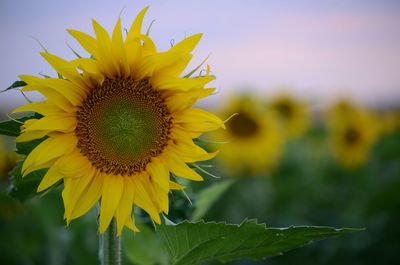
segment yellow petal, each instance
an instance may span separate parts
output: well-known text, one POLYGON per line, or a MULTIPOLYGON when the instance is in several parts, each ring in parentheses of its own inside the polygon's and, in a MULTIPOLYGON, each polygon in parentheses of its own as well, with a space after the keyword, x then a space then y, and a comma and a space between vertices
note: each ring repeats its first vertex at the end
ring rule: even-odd
MULTIPOLYGON (((164 67, 167 67, 174 64, 179 58, 177 54, 165 52, 161 53, 156 53, 148 56, 144 58, 138 66, 138 68, 136 72, 138 80, 147 77, 153 76, 154 71, 156 71, 164 67)), ((156 80, 157 81, 150 81, 153 83, 157 83, 158 78, 159 79, 160 79, 160 75, 151 78, 156 80)), ((162 74, 161 77, 163 77, 162 74)))
MULTIPOLYGON (((86 87, 81 87, 68 80, 57 78, 40 78, 35 76, 27 75, 20 75, 21 79, 22 79, 29 85, 22 88, 25 91, 37 90, 43 87, 59 92, 61 95, 68 94, 64 96, 72 103, 77 96, 81 98, 86 96, 86 87)), ((72 66, 74 64, 68 63, 72 66)))
POLYGON ((210 88, 206 89, 198 89, 186 91, 173 91, 170 96, 167 90, 165 101, 171 113, 180 111, 186 109, 190 107, 194 104, 200 99, 205 97, 208 96, 213 93, 215 89, 213 88, 210 88))
POLYGON ((171 149, 172 150, 180 157, 186 162, 192 162, 209 160, 215 157, 218 153, 218 151, 210 153, 207 152, 203 149, 197 145, 191 140, 183 140, 178 138, 178 139, 171 149))
POLYGON ((58 167, 57 162, 55 162, 53 166, 49 168, 49 169, 42 179, 37 189, 37 192, 40 192, 48 188, 63 178, 63 175, 58 171, 58 167))
POLYGON ((91 209, 94 205, 99 199, 101 195, 103 186, 103 181, 104 179, 102 174, 97 173, 90 182, 85 190, 81 195, 77 201, 72 211, 71 215, 71 219, 73 219, 77 218, 81 216, 91 209))
POLYGON ((36 112, 43 115, 47 116, 48 115, 59 115, 64 113, 64 111, 56 105, 52 104, 48 102, 44 101, 45 102, 37 102, 31 103, 21 106, 16 109, 14 109, 12 113, 25 112, 36 112))
POLYGON ((123 40, 121 28, 121 21, 119 18, 114 29, 112 37, 112 45, 111 47, 113 55, 114 61, 115 66, 117 70, 118 76, 128 77, 130 72, 126 53, 125 46, 123 40))
POLYGON ((74 211, 75 207, 80 207, 76 205, 78 201, 84 193, 86 193, 88 189, 90 189, 89 185, 93 179, 96 171, 93 167, 82 172, 81 177, 77 178, 64 178, 64 189, 62 193, 63 198, 64 202, 65 212, 65 218, 69 221, 78 216, 73 216, 72 214, 74 211))
POLYGON ((49 138, 45 140, 41 143, 28 155, 23 164, 22 171, 24 175, 28 174, 31 170, 28 169, 39 166, 44 164, 49 161, 71 152, 75 147, 77 143, 77 138, 72 134, 65 134, 53 138, 49 138))
POLYGON ((63 95, 59 92, 53 88, 45 87, 42 86, 41 81, 42 79, 34 76, 24 75, 20 75, 19 78, 29 84, 22 89, 24 91, 31 91, 35 90, 39 92, 45 96, 49 101, 51 103, 58 106, 67 112, 74 112, 76 109, 68 99, 63 95))
POLYGON ((221 127, 225 129, 225 126, 223 121, 213 114, 198 108, 192 108, 188 109, 178 112, 172 114, 174 123, 179 124, 186 129, 194 131, 208 131, 217 129, 221 127))
POLYGON ((141 34, 141 30, 144 17, 146 13, 149 8, 149 6, 148 6, 143 9, 140 12, 135 19, 131 26, 126 39, 127 41, 131 41, 136 38, 138 38, 141 34))
POLYGON ((92 170, 92 165, 86 157, 81 154, 79 149, 75 147, 75 150, 68 154, 63 156, 60 160, 59 167, 58 165, 59 171, 59 172, 67 178, 78 178, 82 177, 86 174, 92 170))
POLYGON ((136 76, 136 69, 142 57, 141 35, 141 30, 144 17, 149 7, 149 5, 139 13, 134 21, 131 26, 126 38, 125 44, 127 53, 127 57, 131 73, 132 76, 136 76))
POLYGON ((152 186, 155 194, 158 199, 158 203, 160 210, 166 214, 168 214, 169 210, 169 198, 168 196, 169 192, 167 191, 162 187, 157 184, 159 183, 154 183, 156 184, 152 186))
POLYGON ((98 53, 97 51, 98 49, 96 39, 89 35, 85 33, 75 30, 70 29, 68 30, 67 30, 80 44, 87 52, 95 57, 97 57, 98 53))
POLYGON ((75 117, 57 116, 46 116, 31 124, 30 126, 25 128, 24 132, 35 131, 41 131, 46 130, 51 131, 55 131, 67 133, 74 131, 75 127, 76 127, 77 121, 75 117))
POLYGON ((133 183, 126 178, 130 177, 124 177, 124 186, 123 193, 120 200, 118 207, 116 210, 115 216, 117 221, 117 234, 120 236, 124 225, 127 223, 127 219, 131 219, 131 216, 133 205, 134 194, 135 190, 132 184, 133 183))
POLYGON ((199 33, 186 38, 177 44, 173 46, 170 50, 171 51, 176 51, 184 53, 188 53, 192 52, 194 48, 195 48, 202 37, 204 35, 201 33, 199 33))
POLYGON ((48 63, 60 74, 68 79, 76 85, 80 87, 84 90, 85 90, 85 86, 86 86, 81 76, 77 70, 73 67, 71 65, 69 62, 55 55, 46 52, 42 52, 41 54, 48 63))
POLYGON ((169 182, 170 188, 172 190, 182 190, 186 187, 184 186, 179 184, 172 181, 169 182))
POLYGON ((105 78, 101 71, 101 69, 99 66, 99 62, 91 58, 78 58, 70 62, 75 66, 75 67, 80 69, 83 70, 83 78, 86 84, 92 89, 103 83, 103 82, 105 78))
POLYGON ((150 196, 146 191, 143 184, 141 178, 143 178, 139 175, 131 178, 132 182, 135 187, 135 193, 134 200, 135 204, 141 208, 148 213, 155 222, 159 224, 161 223, 161 218, 160 220, 159 214, 150 196))
POLYGON ((162 79, 166 78, 177 77, 182 74, 182 73, 190 62, 192 57, 190 54, 189 54, 170 53, 172 54, 172 60, 168 61, 169 60, 166 60, 161 64, 160 60, 154 69, 154 70, 152 74, 152 78, 157 79, 162 79))
POLYGON ((50 168, 55 163, 57 159, 53 159, 51 160, 50 160, 41 164, 37 164, 33 165, 25 172, 24 171, 23 177, 27 176, 28 174, 37 170, 42 169, 50 168))
POLYGON ((140 39, 136 39, 127 41, 125 43, 127 55, 127 59, 129 64, 130 72, 131 76, 136 77, 137 74, 136 74, 138 66, 140 62, 142 54, 141 45, 140 39))
POLYGON ((131 218, 128 218, 125 224, 125 226, 132 230, 134 232, 140 232, 140 230, 135 226, 134 217, 133 215, 131 218))
POLYGON ((142 51, 142 55, 143 57, 154 54, 158 51, 157 50, 155 44, 152 40, 152 39, 145 35, 140 35, 140 38, 143 42, 142 51))
POLYGON ((117 70, 115 66, 112 58, 111 47, 111 40, 109 35, 105 29, 96 21, 93 18, 92 22, 94 30, 96 35, 98 46, 98 56, 96 59, 100 62, 99 66, 103 68, 103 73, 107 75, 107 76, 111 78, 116 76, 117 74, 117 70))
POLYGON ((17 138, 16 136, 16 142, 23 142, 30 141, 35 139, 39 139, 47 135, 50 131, 46 130, 41 130, 43 131, 33 131, 25 132, 21 133, 17 138))
POLYGON ((188 179, 196 181, 202 181, 203 179, 198 173, 188 167, 186 163, 180 158, 177 155, 170 151, 165 151, 167 152, 164 152, 161 158, 163 159, 168 166, 170 171, 174 173, 177 176, 188 179))
POLYGON ((104 175, 104 182, 100 210, 100 222, 99 229, 100 233, 104 233, 108 227, 112 219, 119 204, 120 200, 122 196, 124 185, 124 181, 122 176, 108 175, 104 175))
POLYGON ((151 83, 152 81, 152 85, 158 89, 163 90, 171 90, 169 89, 187 91, 192 89, 196 89, 203 88, 206 84, 215 79, 215 77, 213 76, 201 76, 203 77, 189 78, 180 78, 176 77, 166 78, 152 78, 151 83))
POLYGON ((156 158, 153 158, 151 163, 148 164, 146 170, 150 175, 152 180, 155 182, 163 189, 167 192, 169 192, 169 180, 170 178, 168 169, 165 166, 160 159, 156 158))

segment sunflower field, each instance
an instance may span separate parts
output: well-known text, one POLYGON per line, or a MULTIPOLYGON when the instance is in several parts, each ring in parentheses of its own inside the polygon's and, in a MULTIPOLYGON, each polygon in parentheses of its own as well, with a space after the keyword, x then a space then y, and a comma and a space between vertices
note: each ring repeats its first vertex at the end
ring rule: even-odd
POLYGON ((344 97, 321 106, 308 99, 277 88, 272 96, 253 92, 260 89, 233 92, 218 103, 202 103, 219 92, 212 83, 216 78, 207 58, 194 68, 190 63, 196 46, 201 44, 202 34, 189 35, 164 50, 159 50, 150 33, 152 23, 146 28, 142 24, 149 7, 144 7, 126 29, 119 18, 110 33, 98 21, 92 20, 93 34, 71 29, 67 30, 85 55, 70 48, 75 56, 72 60, 62 58, 44 48, 40 54, 53 70, 53 75, 20 75, 1 91, 1 98, 16 92, 27 102, 12 109, 0 105, 0 264, 9 265, 162 265, 231 264, 235 265, 278 264, 400 264, 400 227, 400 105, 372 107, 344 97), (31 95, 41 95, 40 100, 32 100, 31 95))

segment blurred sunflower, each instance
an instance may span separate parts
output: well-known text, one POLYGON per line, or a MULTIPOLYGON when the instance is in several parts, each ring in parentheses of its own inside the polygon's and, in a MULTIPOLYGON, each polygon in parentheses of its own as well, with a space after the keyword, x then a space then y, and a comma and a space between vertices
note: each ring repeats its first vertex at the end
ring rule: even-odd
POLYGON ((283 140, 279 124, 275 115, 271 112, 265 109, 262 103, 248 96, 237 97, 232 99, 221 112, 221 116, 228 117, 235 113, 229 120, 224 131, 220 130, 213 133, 213 139, 227 141, 230 143, 226 144, 221 144, 219 147, 221 153, 218 157, 218 161, 226 170, 230 175, 243 176, 262 174, 276 167, 282 154, 283 140))
POLYGON ((353 119, 352 115, 360 111, 360 108, 355 106, 357 105, 347 100, 340 100, 336 102, 329 108, 327 115, 328 126, 335 126, 335 124, 340 124, 344 121, 342 120, 353 119))
POLYGON ((285 133, 288 138, 296 138, 302 136, 306 132, 310 125, 310 115, 309 110, 307 105, 303 103, 288 95, 279 95, 269 103, 269 107, 277 113, 281 124, 285 133))
POLYGON ((374 116, 367 111, 352 105, 350 103, 340 102, 333 106, 329 113, 328 124, 333 154, 340 163, 346 167, 351 168, 357 167, 365 163, 368 158, 370 149, 376 140, 378 131, 377 122, 374 116))
POLYGON ((190 78, 190 74, 180 77, 191 59, 191 53, 201 38, 201 33, 188 37, 165 52, 158 52, 154 43, 147 35, 141 34, 142 22, 148 6, 138 14, 124 40, 119 19, 111 36, 93 19, 94 37, 76 30, 67 30, 91 56, 68 61, 47 52, 40 53, 62 78, 42 78, 26 75, 19 77, 28 84, 23 91, 36 90, 44 95, 47 100, 22 106, 13 112, 34 111, 44 116, 39 119, 28 119, 22 127, 22 133, 16 140, 20 142, 48 137, 25 158, 22 170, 24 176, 33 171, 43 168, 50 168, 38 187, 38 192, 45 190, 62 179, 64 184, 62 195, 65 208, 65 218, 68 223, 89 211, 101 197, 99 230, 102 234, 115 216, 119 235, 124 226, 136 231, 132 215, 132 206, 138 206, 147 212, 156 223, 160 223, 159 212, 169 213, 169 191, 183 187, 170 180, 170 171, 177 176, 197 181, 203 180, 201 176, 186 164, 213 158, 216 153, 208 153, 194 143, 193 139, 198 137, 204 132, 224 127, 224 123, 214 115, 198 108, 190 107, 199 99, 210 95, 215 89, 203 87, 215 78, 209 75, 209 67, 205 76, 190 78))
POLYGON ((3 138, 0 137, 0 180, 7 179, 9 171, 14 167, 19 157, 18 156, 15 152, 12 152, 6 148, 3 138))

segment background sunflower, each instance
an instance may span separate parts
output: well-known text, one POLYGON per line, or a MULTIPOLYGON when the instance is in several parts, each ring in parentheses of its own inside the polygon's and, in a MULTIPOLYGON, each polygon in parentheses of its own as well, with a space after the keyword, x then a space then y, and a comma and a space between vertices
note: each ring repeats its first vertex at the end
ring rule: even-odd
POLYGON ((288 94, 282 94, 275 97, 267 103, 268 108, 269 108, 276 112, 279 118, 279 121, 287 138, 291 139, 293 138, 297 138, 305 134, 308 129, 310 125, 310 111, 306 103, 300 101, 296 99, 288 94))
POLYGON ((329 127, 331 142, 331 147, 335 158, 346 167, 356 167, 366 162, 369 157, 369 153, 378 135, 379 129, 379 125, 374 115, 365 110, 342 101, 334 105, 329 112, 329 118, 327 122, 329 127))
POLYGON ((227 143, 219 145, 220 153, 218 160, 223 168, 231 175, 242 176, 246 175, 251 176, 257 175, 264 172, 273 170, 278 165, 281 154, 282 154, 284 137, 281 130, 278 119, 273 112, 265 109, 263 103, 254 98, 249 95, 234 97, 226 104, 220 112, 220 116, 228 119, 225 132, 221 130, 214 133, 213 138, 217 141, 227 141, 227 143))

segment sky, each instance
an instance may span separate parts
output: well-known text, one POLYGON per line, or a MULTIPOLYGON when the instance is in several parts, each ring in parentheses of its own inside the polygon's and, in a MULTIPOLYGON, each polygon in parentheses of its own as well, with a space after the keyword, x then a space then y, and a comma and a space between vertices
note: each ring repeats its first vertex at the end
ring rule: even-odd
MULTIPOLYGON (((54 76, 54 72, 40 56, 41 47, 35 39, 39 40, 50 52, 68 59, 73 59, 74 55, 67 46, 66 42, 84 56, 83 51, 66 31, 67 28, 77 29, 92 34, 91 19, 94 18, 110 32, 119 16, 127 29, 135 16, 144 6, 151 5, 145 20, 144 29, 155 19, 150 34, 162 51, 168 49, 172 42, 177 42, 187 36, 201 32, 205 35, 194 53, 193 68, 211 53, 208 63, 217 78, 212 85, 218 88, 218 94, 208 102, 215 105, 221 104, 234 91, 251 91, 267 98, 282 92, 288 92, 320 105, 325 105, 334 99, 346 97, 372 106, 400 103, 400 1, 379 0, 313 1, 269 1, 265 0, 231 1, 176 1, 164 0, 154 1, 130 0, 120 1, 90 0, 86 1, 24 0, 1 0, 0 5, 0 89, 8 87, 21 74, 46 74, 54 76)), ((18 92, 0 93, 0 106, 10 109, 23 103, 23 97, 18 92)))

